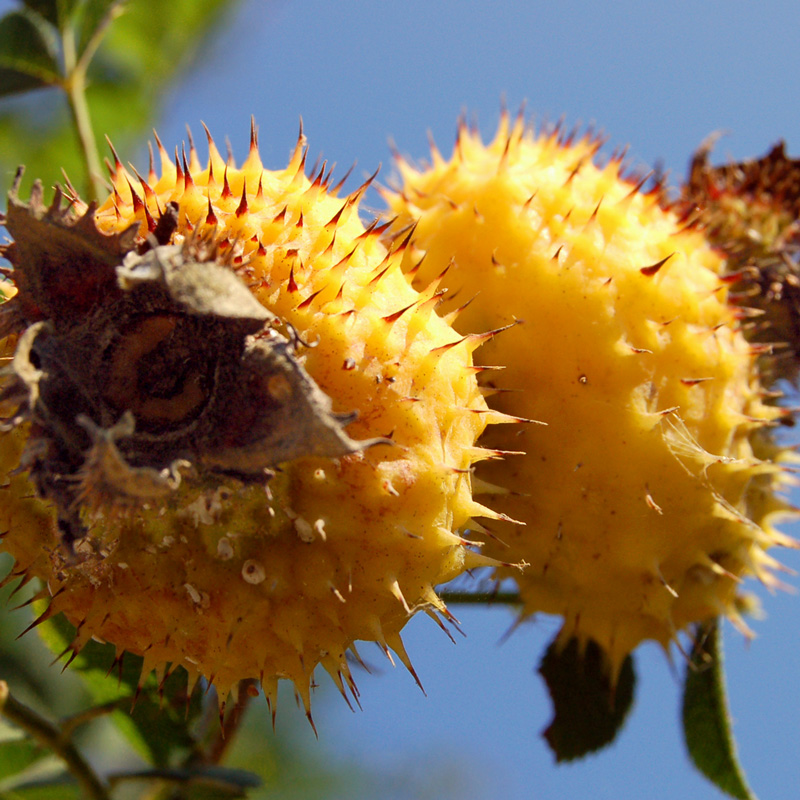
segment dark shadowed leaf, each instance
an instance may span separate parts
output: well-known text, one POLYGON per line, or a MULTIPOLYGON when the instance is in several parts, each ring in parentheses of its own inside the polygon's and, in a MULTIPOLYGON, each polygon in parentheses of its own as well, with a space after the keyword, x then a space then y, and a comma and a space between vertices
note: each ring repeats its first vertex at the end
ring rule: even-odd
MULTIPOLYGON (((35 666, 36 656, 35 647, 39 644, 35 637, 24 637, 20 640, 18 636, 31 620, 24 610, 16 613, 8 613, 0 614, 0 675, 14 690, 15 694, 22 693, 25 700, 45 705, 51 701, 48 690, 47 676, 43 676, 35 666)), ((24 589, 11 600, 15 586, 11 584, 0 589, 0 609, 6 609, 22 603, 27 599, 24 589)), ((0 575, 6 575, 13 563, 9 555, 0 553, 0 575)), ((0 293, 4 285, 0 282, 0 293)))
POLYGON ((241 798, 247 796, 247 789, 258 787, 263 783, 258 776, 248 771, 215 766, 199 766, 183 768, 165 768, 132 772, 116 775, 115 782, 137 780, 167 780, 179 785, 183 784, 193 800, 224 800, 224 798, 241 798))
MULTIPOLYGON (((0 675, 17 689, 27 693, 42 701, 46 700, 47 690, 40 676, 31 670, 28 655, 24 651, 20 653, 0 651, 0 675)), ((0 648, 3 642, 4 636, 0 640, 0 648)))
POLYGON ((727 701, 724 673, 722 642, 718 621, 703 626, 697 626, 695 632, 697 644, 687 668, 682 713, 685 740, 691 758, 698 769, 722 791, 739 800, 757 800, 749 788, 738 760, 727 701))
POLYGON ((21 12, 11 12, 0 19, 0 96, 56 84, 60 81, 60 73, 53 38, 53 32, 45 21, 36 14, 21 12))
POLYGON ((62 30, 69 23, 71 18, 78 7, 83 4, 84 0, 23 0, 24 5, 29 9, 38 14, 54 26, 62 30))
POLYGON ((635 680, 632 658, 628 656, 622 666, 616 685, 612 686, 606 659, 600 647, 591 639, 583 652, 577 639, 573 638, 562 648, 556 644, 557 638, 550 645, 541 662, 539 670, 547 685, 554 707, 554 716, 549 726, 543 733, 558 762, 580 758, 611 743, 619 731, 632 704, 635 680))
POLYGON ((59 0, 23 0, 23 5, 35 13, 54 26, 58 26, 58 14, 59 0))
POLYGON ((50 84, 37 77, 30 75, 26 73, 8 69, 0 68, 0 96, 16 94, 30 91, 48 86, 50 84))

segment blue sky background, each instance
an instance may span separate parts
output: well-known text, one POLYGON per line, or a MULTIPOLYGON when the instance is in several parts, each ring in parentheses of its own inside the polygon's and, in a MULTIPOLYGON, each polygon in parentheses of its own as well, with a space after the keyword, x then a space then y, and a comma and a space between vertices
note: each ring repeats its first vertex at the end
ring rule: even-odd
MULTIPOLYGON (((777 139, 786 138, 791 153, 800 154, 799 49, 800 7, 794 2, 670 2, 567 0, 560 2, 434 2, 430 0, 318 2, 247 1, 243 4, 167 101, 156 127, 168 151, 185 138, 186 122, 202 143, 202 119, 219 143, 229 137, 238 160, 246 154, 250 114, 257 118, 263 162, 272 169, 284 166, 302 114, 312 162, 318 154, 339 164, 339 176, 357 160, 351 187, 383 162, 382 179, 391 175, 390 136, 402 153, 421 160, 427 153, 427 131, 448 155, 460 112, 474 116, 486 137, 494 132, 503 96, 512 110, 524 101, 535 119, 565 118, 569 123, 594 123, 609 135, 608 150, 629 143, 632 164, 662 163, 679 180, 695 147, 712 131, 728 131, 717 147, 718 158, 761 156, 777 139)), ((720 796, 692 768, 684 751, 678 720, 682 658, 676 653, 674 670, 657 647, 645 644, 636 654, 639 681, 636 703, 626 728, 614 747, 575 765, 557 767, 539 734, 550 717, 549 699, 534 669, 558 622, 546 618, 523 627, 501 646, 498 641, 514 619, 507 609, 454 608, 468 636, 454 646, 424 614, 408 625, 405 643, 428 694, 425 698, 402 668, 359 678, 364 711, 352 714, 323 677, 315 712, 319 743, 305 725, 295 726, 294 701, 286 692, 278 715, 278 736, 285 724, 304 745, 345 765, 364 766, 379 776, 375 786, 383 798, 590 798, 597 800, 712 798, 720 796), (414 774, 414 795, 409 794, 408 774, 414 774)), ((753 787, 762 798, 794 800, 800 791, 800 695, 800 597, 762 593, 767 619, 753 623, 759 637, 750 645, 726 625, 728 680, 741 755, 753 787)), ((800 553, 780 553, 785 564, 800 569, 800 553)), ((120 155, 146 168, 145 151, 120 155)))

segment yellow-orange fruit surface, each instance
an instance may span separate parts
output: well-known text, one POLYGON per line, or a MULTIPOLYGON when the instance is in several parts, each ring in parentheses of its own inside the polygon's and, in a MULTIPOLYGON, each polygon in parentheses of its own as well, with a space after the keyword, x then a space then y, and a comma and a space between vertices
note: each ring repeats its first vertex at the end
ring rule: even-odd
MULTIPOLYGON (((472 499, 470 469, 485 453, 474 443, 489 421, 501 417, 489 411, 476 383, 471 354, 479 340, 463 339, 435 312, 435 285, 414 290, 401 269, 402 252, 388 253, 377 230, 364 228, 357 211, 362 190, 340 199, 326 174, 306 177, 304 141, 299 143, 286 170, 270 171, 263 168, 253 135, 249 155, 240 167, 221 158, 209 137, 210 159, 201 166, 194 151, 173 163, 159 143, 162 175, 136 179, 117 162, 112 168, 114 190, 93 216, 98 231, 111 236, 139 223, 139 243, 154 229, 169 203, 177 203, 178 218, 171 242, 179 244, 202 232, 211 235, 233 271, 296 338, 299 361, 341 414, 358 413, 346 432, 353 440, 389 440, 338 458, 306 457, 282 464, 266 485, 241 484, 235 480, 193 481, 189 473, 169 497, 141 503, 132 511, 91 496, 92 482, 87 483, 86 536, 75 543, 73 556, 59 543, 54 506, 38 498, 26 472, 17 470, 30 429, 27 422, 0 436, 0 474, 4 485, 0 515, 5 550, 17 558, 13 574, 46 582, 49 615, 61 611, 78 627, 74 650, 93 636, 145 657, 145 673, 172 663, 213 681, 223 698, 244 678, 260 679, 268 698, 274 700, 278 679, 292 680, 308 708, 312 673, 321 663, 339 687, 356 693, 345 654, 359 640, 376 641, 388 655, 391 648, 411 670, 399 633, 415 610, 448 614, 433 587, 487 561, 459 534, 474 515, 494 514, 472 499)), ((161 317, 148 328, 151 341, 129 346, 128 355, 141 357, 140 383, 161 333, 161 317)), ((175 412, 140 397, 134 411, 175 412)), ((230 417, 244 419, 250 410, 233 400, 230 417)), ((127 397, 131 382, 119 381, 112 398, 127 397)), ((15 333, 2 344, 10 356, 18 339, 15 333)), ((188 405, 197 402, 194 386, 182 395, 188 405)), ((106 442, 103 458, 111 459, 115 451, 106 442)), ((86 209, 75 199, 76 219, 86 209)))
POLYGON ((478 134, 462 126, 450 160, 434 149, 430 165, 419 167, 400 158, 398 188, 384 192, 396 237, 412 232, 404 263, 409 270, 425 255, 415 277, 421 286, 450 265, 443 284, 454 296, 443 309, 459 310, 453 325, 464 333, 514 325, 498 335, 479 353, 480 362, 506 368, 487 383, 498 391, 488 400, 495 409, 545 424, 492 429, 482 440, 486 446, 527 453, 478 466, 477 476, 501 489, 492 505, 526 526, 491 523, 496 538, 484 551, 505 561, 525 560, 531 564, 517 579, 526 615, 543 612, 564 617, 563 638, 594 639, 604 648, 613 672, 641 640, 654 639, 666 647, 686 625, 723 613, 738 621, 737 594, 741 578, 751 574, 773 584, 769 546, 790 543, 773 525, 789 508, 778 494, 787 481, 771 431, 785 411, 765 402, 755 354, 740 330, 741 309, 730 306, 721 258, 697 231, 683 230, 680 218, 623 176, 619 158, 596 164, 597 139, 534 131, 505 117, 494 140, 484 145, 478 134))

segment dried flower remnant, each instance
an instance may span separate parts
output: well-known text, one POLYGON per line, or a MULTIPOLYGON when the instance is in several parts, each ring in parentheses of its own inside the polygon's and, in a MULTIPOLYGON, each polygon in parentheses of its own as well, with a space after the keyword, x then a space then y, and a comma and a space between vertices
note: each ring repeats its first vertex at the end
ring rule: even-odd
POLYGON ((782 377, 797 382, 800 347, 800 174, 800 160, 787 157, 784 142, 778 143, 762 158, 714 166, 710 162, 710 153, 717 136, 712 136, 704 142, 692 159, 687 181, 682 187, 677 205, 681 212, 692 217, 694 223, 702 226, 704 234, 725 255, 725 271, 732 281, 732 300, 751 316, 743 329, 749 341, 764 345, 762 360, 762 379, 767 385, 782 377))

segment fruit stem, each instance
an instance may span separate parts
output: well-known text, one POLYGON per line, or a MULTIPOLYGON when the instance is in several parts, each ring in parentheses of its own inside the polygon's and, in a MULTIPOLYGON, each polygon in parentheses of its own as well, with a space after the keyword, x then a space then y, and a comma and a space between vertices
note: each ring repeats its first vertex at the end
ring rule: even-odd
POLYGON ((51 750, 62 759, 83 790, 84 797, 94 800, 110 800, 108 789, 62 729, 11 696, 8 685, 5 681, 0 681, 0 713, 13 723, 19 726, 29 734, 41 745, 51 750))

